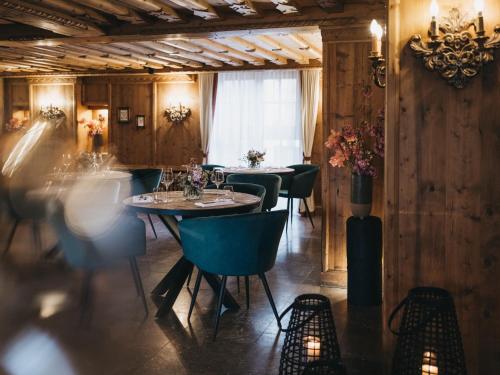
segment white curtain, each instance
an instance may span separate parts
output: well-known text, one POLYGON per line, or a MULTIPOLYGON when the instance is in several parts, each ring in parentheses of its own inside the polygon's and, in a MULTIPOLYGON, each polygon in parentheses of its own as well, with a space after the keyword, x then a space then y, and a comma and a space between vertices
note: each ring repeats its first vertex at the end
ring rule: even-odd
MULTIPOLYGON (((304 163, 309 165, 311 156, 318 113, 318 108, 320 96, 320 70, 303 70, 301 73, 301 122, 304 163)), ((308 207, 313 212, 315 208, 314 201, 314 195, 312 194, 307 200, 308 207)), ((303 204, 301 202, 300 211, 304 210, 303 204)))
POLYGON ((271 166, 284 166, 302 162, 302 148, 300 120, 300 76, 298 71, 292 70, 283 70, 277 71, 267 70, 261 71, 224 72, 218 74, 216 107, 214 117, 214 125, 210 141, 210 150, 209 159, 210 163, 232 166, 244 165, 242 158, 250 148, 266 152, 264 165, 271 166))
POLYGON ((204 157, 202 162, 207 163, 207 156, 209 152, 210 139, 213 127, 213 99, 214 81, 215 73, 200 73, 198 76, 200 105, 200 122, 201 142, 201 146, 204 157))

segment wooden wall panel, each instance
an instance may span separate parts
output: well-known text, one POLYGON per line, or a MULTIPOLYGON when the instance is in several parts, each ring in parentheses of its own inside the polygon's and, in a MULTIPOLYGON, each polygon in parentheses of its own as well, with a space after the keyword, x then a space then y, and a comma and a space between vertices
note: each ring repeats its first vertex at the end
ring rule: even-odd
POLYGON ((111 90, 112 95, 111 104, 110 126, 109 130, 112 147, 117 156, 119 161, 126 164, 153 164, 155 151, 155 133, 153 113, 153 82, 129 82, 125 83, 113 83, 111 90), (119 107, 128 107, 130 110, 130 123, 118 123, 117 119, 119 107), (139 129, 136 126, 136 115, 145 115, 145 129, 139 129))
POLYGON ((158 126, 156 139, 157 145, 157 162, 161 164, 174 165, 180 165, 187 164, 191 158, 195 158, 200 164, 202 160, 199 108, 199 101, 198 84, 196 80, 189 82, 157 82, 157 108, 156 112, 158 126), (173 124, 167 121, 164 115, 164 111, 168 105, 176 105, 179 103, 191 107, 191 116, 181 124, 173 124))
MULTIPOLYGON (((369 120, 374 121, 377 114, 384 106, 384 91, 371 84, 370 73, 370 62, 368 58, 370 45, 367 41, 370 31, 365 27, 346 30, 342 33, 337 30, 322 29, 323 43, 323 144, 332 129, 339 129, 346 125, 359 125, 362 120, 369 120), (363 94, 367 86, 372 86, 369 94, 363 94)), ((330 153, 325 151, 323 162, 323 261, 322 283, 345 287, 347 282, 346 235, 345 231, 346 221, 351 215, 350 204, 350 171, 346 168, 339 169, 330 167, 328 163, 330 153)), ((383 187, 383 168, 380 164, 380 176, 374 180, 374 187, 372 215, 382 217, 383 187)))
MULTIPOLYGON (((419 1, 390 1, 389 22, 389 72, 386 131, 386 171, 384 267, 385 316, 407 294, 407 290, 420 284, 447 288, 454 296, 463 338, 469 374, 492 374, 500 372, 500 301, 498 290, 500 279, 500 225, 500 180, 498 172, 500 161, 500 89, 500 64, 499 60, 488 66, 462 90, 448 86, 441 78, 425 69, 421 61, 415 58, 406 44, 413 33, 425 35, 429 20, 428 7, 419 1)), ((493 24, 499 20, 500 12, 494 0, 488 0, 485 9, 487 31, 491 32, 493 24)), ((465 10, 470 10, 470 1, 440 2, 441 14, 447 12, 450 6, 463 6, 465 10)))

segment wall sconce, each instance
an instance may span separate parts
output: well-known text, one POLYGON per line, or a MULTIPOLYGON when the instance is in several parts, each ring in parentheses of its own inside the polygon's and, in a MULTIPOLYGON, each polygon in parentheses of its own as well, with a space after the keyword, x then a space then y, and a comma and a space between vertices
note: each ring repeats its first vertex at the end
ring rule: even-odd
POLYGON ((170 105, 165 109, 164 114, 168 121, 174 124, 180 124, 186 120, 191 114, 191 112, 190 108, 179 103, 177 106, 173 105, 170 105))
POLYGON ((39 115, 42 119, 47 120, 59 119, 65 117, 65 114, 63 110, 58 107, 54 106, 51 104, 48 106, 41 106, 40 108, 39 115))
POLYGON ((386 71, 385 60, 382 54, 382 40, 383 30, 380 24, 374 19, 370 25, 370 30, 372 37, 371 51, 369 57, 372 62, 372 79, 376 86, 383 88, 386 86, 385 77, 386 71))
POLYGON ((457 88, 463 88, 468 81, 479 73, 483 65, 494 60, 494 49, 500 48, 500 25, 496 26, 491 37, 485 36, 484 17, 483 19, 484 5, 483 0, 475 0, 475 6, 477 13, 477 17, 471 20, 462 14, 458 8, 452 8, 449 12, 449 16, 444 18, 438 23, 438 16, 439 8, 436 0, 432 0, 430 8, 431 18, 430 28, 428 32, 430 39, 424 43, 420 35, 413 35, 409 42, 410 46, 416 56, 422 58, 426 68, 431 71, 436 71, 451 85, 457 88), (470 32, 471 27, 475 29, 475 36, 470 32))

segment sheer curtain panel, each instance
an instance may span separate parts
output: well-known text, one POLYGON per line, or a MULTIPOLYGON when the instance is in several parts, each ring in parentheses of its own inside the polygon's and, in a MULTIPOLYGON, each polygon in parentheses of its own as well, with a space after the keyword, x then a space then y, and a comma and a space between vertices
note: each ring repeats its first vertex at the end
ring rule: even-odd
POLYGON ((200 73, 198 76, 200 104, 200 121, 201 143, 201 147, 203 154, 203 163, 207 162, 207 157, 209 152, 210 138, 213 126, 213 98, 215 73, 200 73))
POLYGON ((214 125, 210 140, 210 147, 209 162, 230 166, 244 165, 241 159, 249 149, 255 149, 266 152, 264 166, 283 166, 302 162, 302 143, 300 109, 300 76, 298 71, 292 70, 271 71, 261 71, 223 72, 218 74, 217 93, 217 103, 214 116, 214 125))

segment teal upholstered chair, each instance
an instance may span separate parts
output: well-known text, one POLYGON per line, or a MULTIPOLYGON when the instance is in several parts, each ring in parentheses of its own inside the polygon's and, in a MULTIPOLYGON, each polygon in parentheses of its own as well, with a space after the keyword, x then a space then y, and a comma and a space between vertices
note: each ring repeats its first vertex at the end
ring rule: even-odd
POLYGON ((293 199, 302 199, 304 203, 308 217, 314 229, 314 224, 312 218, 306 199, 311 196, 315 180, 319 171, 319 166, 308 164, 300 164, 298 165, 292 165, 287 167, 294 169, 294 173, 292 177, 287 179, 280 189, 279 196, 288 199, 287 206, 290 212, 290 218, 293 218, 293 199))
POLYGON ((250 183, 264 186, 266 192, 262 208, 265 211, 269 211, 277 205, 278 197, 279 192, 281 184, 281 178, 279 175, 271 174, 231 174, 227 177, 226 182, 230 184, 235 183, 250 183))
MULTIPOLYGON (((203 271, 222 276, 222 280, 216 312, 214 335, 215 340, 219 325, 221 308, 228 276, 242 276, 259 275, 279 326, 281 328, 277 311, 265 275, 274 265, 279 244, 287 216, 286 209, 269 212, 199 218, 189 219, 181 221, 179 226, 184 256, 203 271)), ((201 271, 197 277, 188 316, 190 319, 199 289, 201 281, 201 271)))
POLYGON ((74 232, 66 222, 63 205, 57 201, 51 201, 48 205, 48 218, 59 240, 58 246, 62 251, 66 260, 71 267, 83 270, 85 274, 82 291, 82 308, 81 313, 83 318, 91 302, 92 290, 92 278, 95 273, 122 258, 128 258, 130 264, 137 293, 141 298, 147 315, 148 309, 138 265, 135 257, 146 253, 145 223, 132 214, 121 214, 107 231, 91 238, 74 232))
MULTIPOLYGON (((152 193, 154 189, 159 187, 161 180, 163 171, 159 168, 150 168, 148 169, 132 169, 128 171, 132 174, 132 195, 137 195, 149 193, 152 193)), ((155 238, 158 238, 155 228, 152 221, 151 215, 147 214, 148 219, 153 231, 155 238)))
POLYGON ((213 169, 218 168, 224 168, 224 166, 215 164, 202 164, 201 167, 204 171, 213 171, 213 169))

